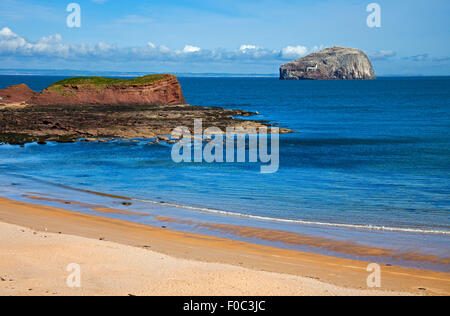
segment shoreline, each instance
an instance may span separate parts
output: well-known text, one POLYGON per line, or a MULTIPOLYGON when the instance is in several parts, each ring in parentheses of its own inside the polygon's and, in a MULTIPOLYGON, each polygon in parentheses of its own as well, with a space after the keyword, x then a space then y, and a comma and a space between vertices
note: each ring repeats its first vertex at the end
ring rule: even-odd
MULTIPOLYGON (((257 244, 264 246, 318 254, 332 257, 369 262, 374 262, 381 265, 395 265, 404 267, 445 273, 449 273, 450 258, 445 254, 441 255, 412 248, 402 248, 390 247, 386 242, 390 237, 384 234, 370 237, 379 239, 377 243, 361 242, 355 236, 348 238, 348 234, 356 233, 347 231, 346 238, 337 238, 337 232, 342 237, 344 232, 331 231, 318 233, 310 230, 299 231, 280 226, 264 225, 246 222, 227 221, 226 217, 220 218, 206 218, 191 216, 158 208, 170 207, 181 210, 185 209, 190 210, 194 208, 172 203, 143 200, 86 190, 66 187, 71 190, 124 201, 119 204, 127 206, 121 208, 106 201, 98 201, 89 203, 83 202, 87 197, 74 199, 56 198, 48 194, 33 192, 23 193, 19 196, 9 198, 18 201, 59 208, 60 207, 71 211, 128 221, 155 227, 165 227, 170 230, 210 236, 257 244), (143 202, 145 206, 129 208, 136 202, 143 202), (333 237, 328 236, 331 232, 333 237)), ((270 220, 265 223, 274 223, 270 220)), ((244 216, 239 218, 252 218, 244 216)), ((366 233, 372 233, 369 229, 366 233)), ((227 213, 221 214, 231 216, 227 213)))
MULTIPOLYGON (((310 225, 337 228, 359 229, 367 231, 395 232, 408 233, 420 233, 432 235, 450 235, 450 230, 427 229, 423 228, 402 227, 375 225, 366 225, 360 224, 318 221, 311 221, 299 219, 295 219, 281 218, 266 216, 247 214, 206 207, 186 205, 175 202, 171 202, 152 200, 105 193, 96 191, 77 188, 68 185, 58 184, 47 182, 49 184, 73 191, 91 194, 97 196, 123 200, 131 202, 136 202, 177 208, 198 211, 204 213, 214 214, 228 216, 238 218, 252 219, 275 223, 292 223, 306 225, 310 225)), ((64 199, 50 198, 46 198, 47 194, 28 192, 21 196, 32 200, 41 201, 56 202, 64 204, 87 204, 64 199)), ((36 180, 32 177, 21 175, 23 177, 36 180)), ((38 180, 44 183, 42 180, 38 180)))
MULTIPOLYGON (((297 278, 295 282, 315 281, 329 289, 334 288, 334 295, 345 295, 346 291, 353 291, 351 295, 375 295, 407 293, 415 295, 450 295, 450 274, 386 265, 381 265, 382 287, 377 290, 367 289, 366 279, 370 274, 367 270, 368 262, 330 257, 321 255, 281 249, 203 235, 179 232, 130 222, 73 212, 59 208, 43 206, 0 198, 0 222, 23 227, 50 235, 55 239, 62 238, 87 238, 101 248, 102 243, 112 243, 118 247, 128 247, 167 256, 175 260, 186 260, 210 267, 218 264, 237 269, 242 269, 242 273, 269 273, 278 280, 283 277, 297 278), (342 289, 336 290, 336 286, 342 289)), ((265 287, 270 295, 295 295, 295 286, 289 290, 277 291, 276 281, 272 280, 272 286, 265 287)), ((243 288, 236 288, 234 292, 224 292, 230 295, 244 293, 243 288)), ((190 292, 188 295, 203 295, 201 290, 190 292)), ((327 295, 325 291, 312 295, 327 295)), ((46 269, 46 266, 33 268, 46 269)))

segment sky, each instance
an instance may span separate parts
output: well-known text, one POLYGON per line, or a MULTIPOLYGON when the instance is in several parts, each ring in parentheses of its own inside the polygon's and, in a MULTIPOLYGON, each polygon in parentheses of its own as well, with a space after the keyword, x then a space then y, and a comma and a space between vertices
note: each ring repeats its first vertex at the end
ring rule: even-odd
POLYGON ((450 75, 450 1, 446 0, 220 0, 73 0, 0 0, 0 69, 66 69, 100 71, 139 72, 276 74, 282 64, 327 47, 342 46, 357 48, 366 52, 374 65, 377 75, 450 75), (375 1, 379 6, 381 27, 369 27, 367 6, 375 1), (80 27, 68 27, 67 18, 72 12, 66 11, 70 3, 78 3, 80 10, 80 27))

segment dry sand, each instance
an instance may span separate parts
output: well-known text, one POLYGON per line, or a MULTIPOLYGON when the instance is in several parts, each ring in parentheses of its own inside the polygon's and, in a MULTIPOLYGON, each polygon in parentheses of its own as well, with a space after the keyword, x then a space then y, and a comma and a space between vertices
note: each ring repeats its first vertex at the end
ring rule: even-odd
POLYGON ((278 249, 212 237, 182 233, 121 221, 71 212, 66 210, 18 202, 0 198, 0 295, 229 295, 402 295, 406 294, 425 295, 448 295, 450 291, 450 278, 448 274, 395 267, 382 267, 382 287, 377 290, 367 289, 366 281, 369 274, 366 269, 368 263, 278 249), (70 273, 65 270, 71 262, 81 266, 81 287, 72 289, 66 285, 66 279, 70 273))

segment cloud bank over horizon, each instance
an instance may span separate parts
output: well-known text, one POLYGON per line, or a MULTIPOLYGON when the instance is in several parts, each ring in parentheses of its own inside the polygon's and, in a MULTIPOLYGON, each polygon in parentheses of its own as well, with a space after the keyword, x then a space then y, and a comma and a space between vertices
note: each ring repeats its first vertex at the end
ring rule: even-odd
MULTIPOLYGON (((271 73, 276 73, 278 67, 283 63, 300 58, 326 47, 322 45, 309 48, 303 45, 289 45, 279 49, 269 49, 253 44, 243 44, 234 50, 229 50, 221 48, 211 49, 206 49, 186 43, 183 49, 173 49, 163 45, 157 45, 151 42, 141 46, 121 47, 117 45, 104 42, 71 44, 63 42, 63 37, 58 33, 43 37, 35 41, 29 40, 18 34, 8 27, 2 27, 0 31, 0 56, 6 57, 11 62, 24 62, 39 61, 39 65, 49 65, 69 68, 73 65, 89 64, 100 67, 110 67, 119 63, 123 66, 145 64, 149 69, 153 65, 164 66, 171 65, 175 67, 190 65, 202 65, 202 72, 215 72, 209 70, 208 65, 222 65, 218 72, 233 72, 228 70, 227 65, 253 65, 262 69, 272 67, 271 73)), ((397 57, 397 53, 391 50, 366 52, 372 62, 387 62, 397 57)), ((448 57, 440 57, 430 58, 429 54, 422 54, 410 57, 408 56, 399 58, 404 61, 443 63, 450 61, 448 57)), ((0 68, 6 66, 0 64, 0 68)), ((178 71, 186 71, 185 68, 178 71)))
POLYGON ((18 57, 29 57, 56 58, 68 60, 73 60, 87 58, 113 58, 117 60, 125 60, 131 58, 141 60, 184 62, 188 61, 195 62, 223 62, 244 61, 248 62, 264 60, 272 60, 281 61, 300 58, 312 52, 319 50, 317 46, 310 49, 304 46, 288 46, 284 48, 271 50, 256 45, 248 44, 242 44, 239 49, 233 50, 228 50, 220 48, 214 49, 203 49, 199 47, 188 44, 185 45, 183 49, 172 49, 164 45, 158 46, 151 42, 146 45, 131 47, 119 47, 114 44, 109 44, 101 41, 94 44, 71 44, 63 43, 63 39, 60 34, 56 34, 44 37, 36 41, 31 41, 15 33, 8 27, 3 27, 0 31, 0 55, 6 55, 18 57))

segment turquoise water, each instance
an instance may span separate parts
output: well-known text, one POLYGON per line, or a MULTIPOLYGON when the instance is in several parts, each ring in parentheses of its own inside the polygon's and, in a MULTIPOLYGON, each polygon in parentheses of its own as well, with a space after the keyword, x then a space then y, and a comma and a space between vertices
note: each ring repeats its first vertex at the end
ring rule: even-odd
MULTIPOLYGON (((135 199, 134 209, 183 219, 271 228, 315 235, 337 240, 349 240, 372 246, 381 246, 402 251, 416 250, 449 258, 450 210, 450 78, 382 78, 376 81, 279 81, 273 78, 179 78, 189 104, 240 109, 260 112, 256 118, 278 123, 283 127, 295 130, 296 134, 280 135, 280 170, 274 174, 260 174, 259 164, 189 164, 176 164, 170 159, 171 146, 165 144, 151 145, 147 142, 129 143, 116 142, 104 143, 50 144, 44 146, 30 144, 23 148, 8 145, 0 146, 0 194, 22 199, 23 192, 48 193, 53 186, 53 197, 90 200, 120 207, 119 201, 77 192, 71 188, 115 194, 135 199)), ((0 76, 0 89, 11 84, 26 82, 32 89, 39 90, 61 78, 0 76)), ((181 225, 175 229, 196 230, 181 225)), ((145 218, 133 219, 145 223, 145 218)))

